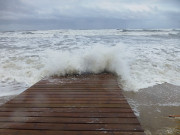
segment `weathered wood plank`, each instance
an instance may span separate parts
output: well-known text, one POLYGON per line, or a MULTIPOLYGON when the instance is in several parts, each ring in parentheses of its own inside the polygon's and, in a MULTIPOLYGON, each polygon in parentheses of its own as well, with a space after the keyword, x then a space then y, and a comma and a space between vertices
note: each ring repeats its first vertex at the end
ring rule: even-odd
POLYGON ((70 131, 74 130, 72 131, 110 131, 114 130, 115 131, 132 131, 130 132, 137 131, 143 131, 140 125, 134 124, 66 124, 48 123, 23 123, 13 122, 15 123, 7 122, 3 122, 5 123, 0 122, 0 129, 24 129, 31 130, 35 129, 40 130, 57 130, 70 131))
POLYGON ((69 118, 57 117, 29 117, 25 116, 24 118, 24 116, 18 117, 12 116, 14 117, 9 117, 5 116, 7 117, 0 117, 0 122, 21 122, 28 123, 26 122, 31 123, 63 123, 61 124, 66 123, 77 123, 82 124, 82 123, 86 124, 89 123, 93 124, 94 123, 98 124, 99 122, 99 124, 103 123, 105 124, 109 123, 114 124, 139 124, 139 121, 135 118, 83 118, 79 117, 75 118, 71 118, 67 117, 69 118))
POLYGON ((135 118, 135 115, 132 113, 83 113, 85 112, 81 113, 76 113, 72 112, 68 113, 52 112, 18 112, 14 111, 16 112, 0 112, 0 116, 2 117, 3 116, 10 116, 8 117, 14 116, 12 117, 17 116, 15 117, 19 116, 38 117, 53 117, 51 116, 58 117, 74 117, 72 118, 78 117, 95 118, 125 118, 123 117, 130 118, 135 118))
POLYGON ((90 100, 78 100, 80 101, 74 100, 64 100, 58 101, 60 100, 55 101, 47 100, 42 101, 41 99, 41 101, 27 100, 29 101, 25 100, 27 101, 21 100, 13 100, 7 103, 8 104, 12 103, 11 104, 21 103, 32 104, 36 104, 34 103, 39 104, 127 104, 127 101, 123 100, 117 101, 119 100, 109 101, 104 100, 106 101, 91 101, 90 103, 90 100))
POLYGON ((41 130, 15 130, 7 129, 9 130, 0 129, 0 134, 5 135, 146 135, 142 132, 130 132, 126 131, 128 132, 118 131, 77 131, 79 132, 71 131, 57 131, 41 130))
POLYGON ((94 107, 90 108, 42 108, 44 107, 40 108, 12 108, 2 107, 0 110, 0 112, 68 112, 79 113, 77 112, 83 113, 84 111, 84 113, 88 112, 91 113, 89 112, 96 113, 104 112, 109 113, 107 112, 116 113, 127 113, 134 112, 129 108, 109 108, 111 109, 107 108, 92 108, 94 107))

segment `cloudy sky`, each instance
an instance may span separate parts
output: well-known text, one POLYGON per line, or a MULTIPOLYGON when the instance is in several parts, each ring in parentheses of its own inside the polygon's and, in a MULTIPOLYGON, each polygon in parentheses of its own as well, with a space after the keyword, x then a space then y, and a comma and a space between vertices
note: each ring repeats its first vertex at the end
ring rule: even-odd
POLYGON ((0 0, 0 30, 34 30, 57 29, 107 29, 111 28, 120 29, 147 29, 170 28, 180 28, 180 0, 0 0))

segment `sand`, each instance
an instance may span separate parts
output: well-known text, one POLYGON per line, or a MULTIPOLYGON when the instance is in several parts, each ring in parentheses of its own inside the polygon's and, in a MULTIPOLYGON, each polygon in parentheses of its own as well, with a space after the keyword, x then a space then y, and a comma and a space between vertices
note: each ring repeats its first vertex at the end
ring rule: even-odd
POLYGON ((131 106, 135 111, 141 124, 145 130, 146 134, 151 135, 180 135, 180 117, 172 118, 168 117, 171 115, 180 115, 180 87, 165 83, 163 84, 148 88, 139 90, 139 92, 130 92, 124 91, 124 94, 127 98, 131 106))

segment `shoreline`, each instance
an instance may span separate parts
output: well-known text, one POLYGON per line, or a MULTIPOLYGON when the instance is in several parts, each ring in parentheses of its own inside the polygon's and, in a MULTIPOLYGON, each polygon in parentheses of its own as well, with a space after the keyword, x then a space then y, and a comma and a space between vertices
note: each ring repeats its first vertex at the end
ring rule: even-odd
POLYGON ((180 133, 180 119, 178 118, 173 118, 168 116, 173 115, 180 115, 179 108, 180 108, 179 103, 180 105, 180 86, 177 86, 166 83, 164 83, 155 86, 139 90, 138 92, 123 91, 124 94, 128 101, 138 118, 147 135, 176 135, 180 133))

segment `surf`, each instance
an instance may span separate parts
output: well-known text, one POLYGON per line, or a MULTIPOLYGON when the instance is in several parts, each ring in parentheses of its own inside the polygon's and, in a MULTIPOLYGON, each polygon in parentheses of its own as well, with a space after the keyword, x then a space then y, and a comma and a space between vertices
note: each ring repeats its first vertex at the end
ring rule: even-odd
POLYGON ((15 90, 18 86, 18 89, 25 89, 45 77, 54 76, 52 75, 62 76, 68 74, 99 73, 106 71, 116 74, 119 85, 121 87, 126 91, 137 91, 141 89, 151 87, 157 84, 161 84, 166 82, 171 84, 178 85, 180 84, 179 76, 180 76, 180 58, 179 53, 180 51, 179 40, 178 36, 167 35, 170 33, 178 33, 180 30, 160 30, 156 31, 138 30, 128 30, 125 32, 118 30, 55 30, 52 31, 4 32, 6 33, 1 32, 0 37, 2 43, 0 53, 1 61, 0 70, 0 82, 2 95, 6 95, 8 91, 13 94, 18 93, 18 92, 13 93, 11 89, 15 90), (151 36, 153 35, 160 35, 158 36, 151 36))

